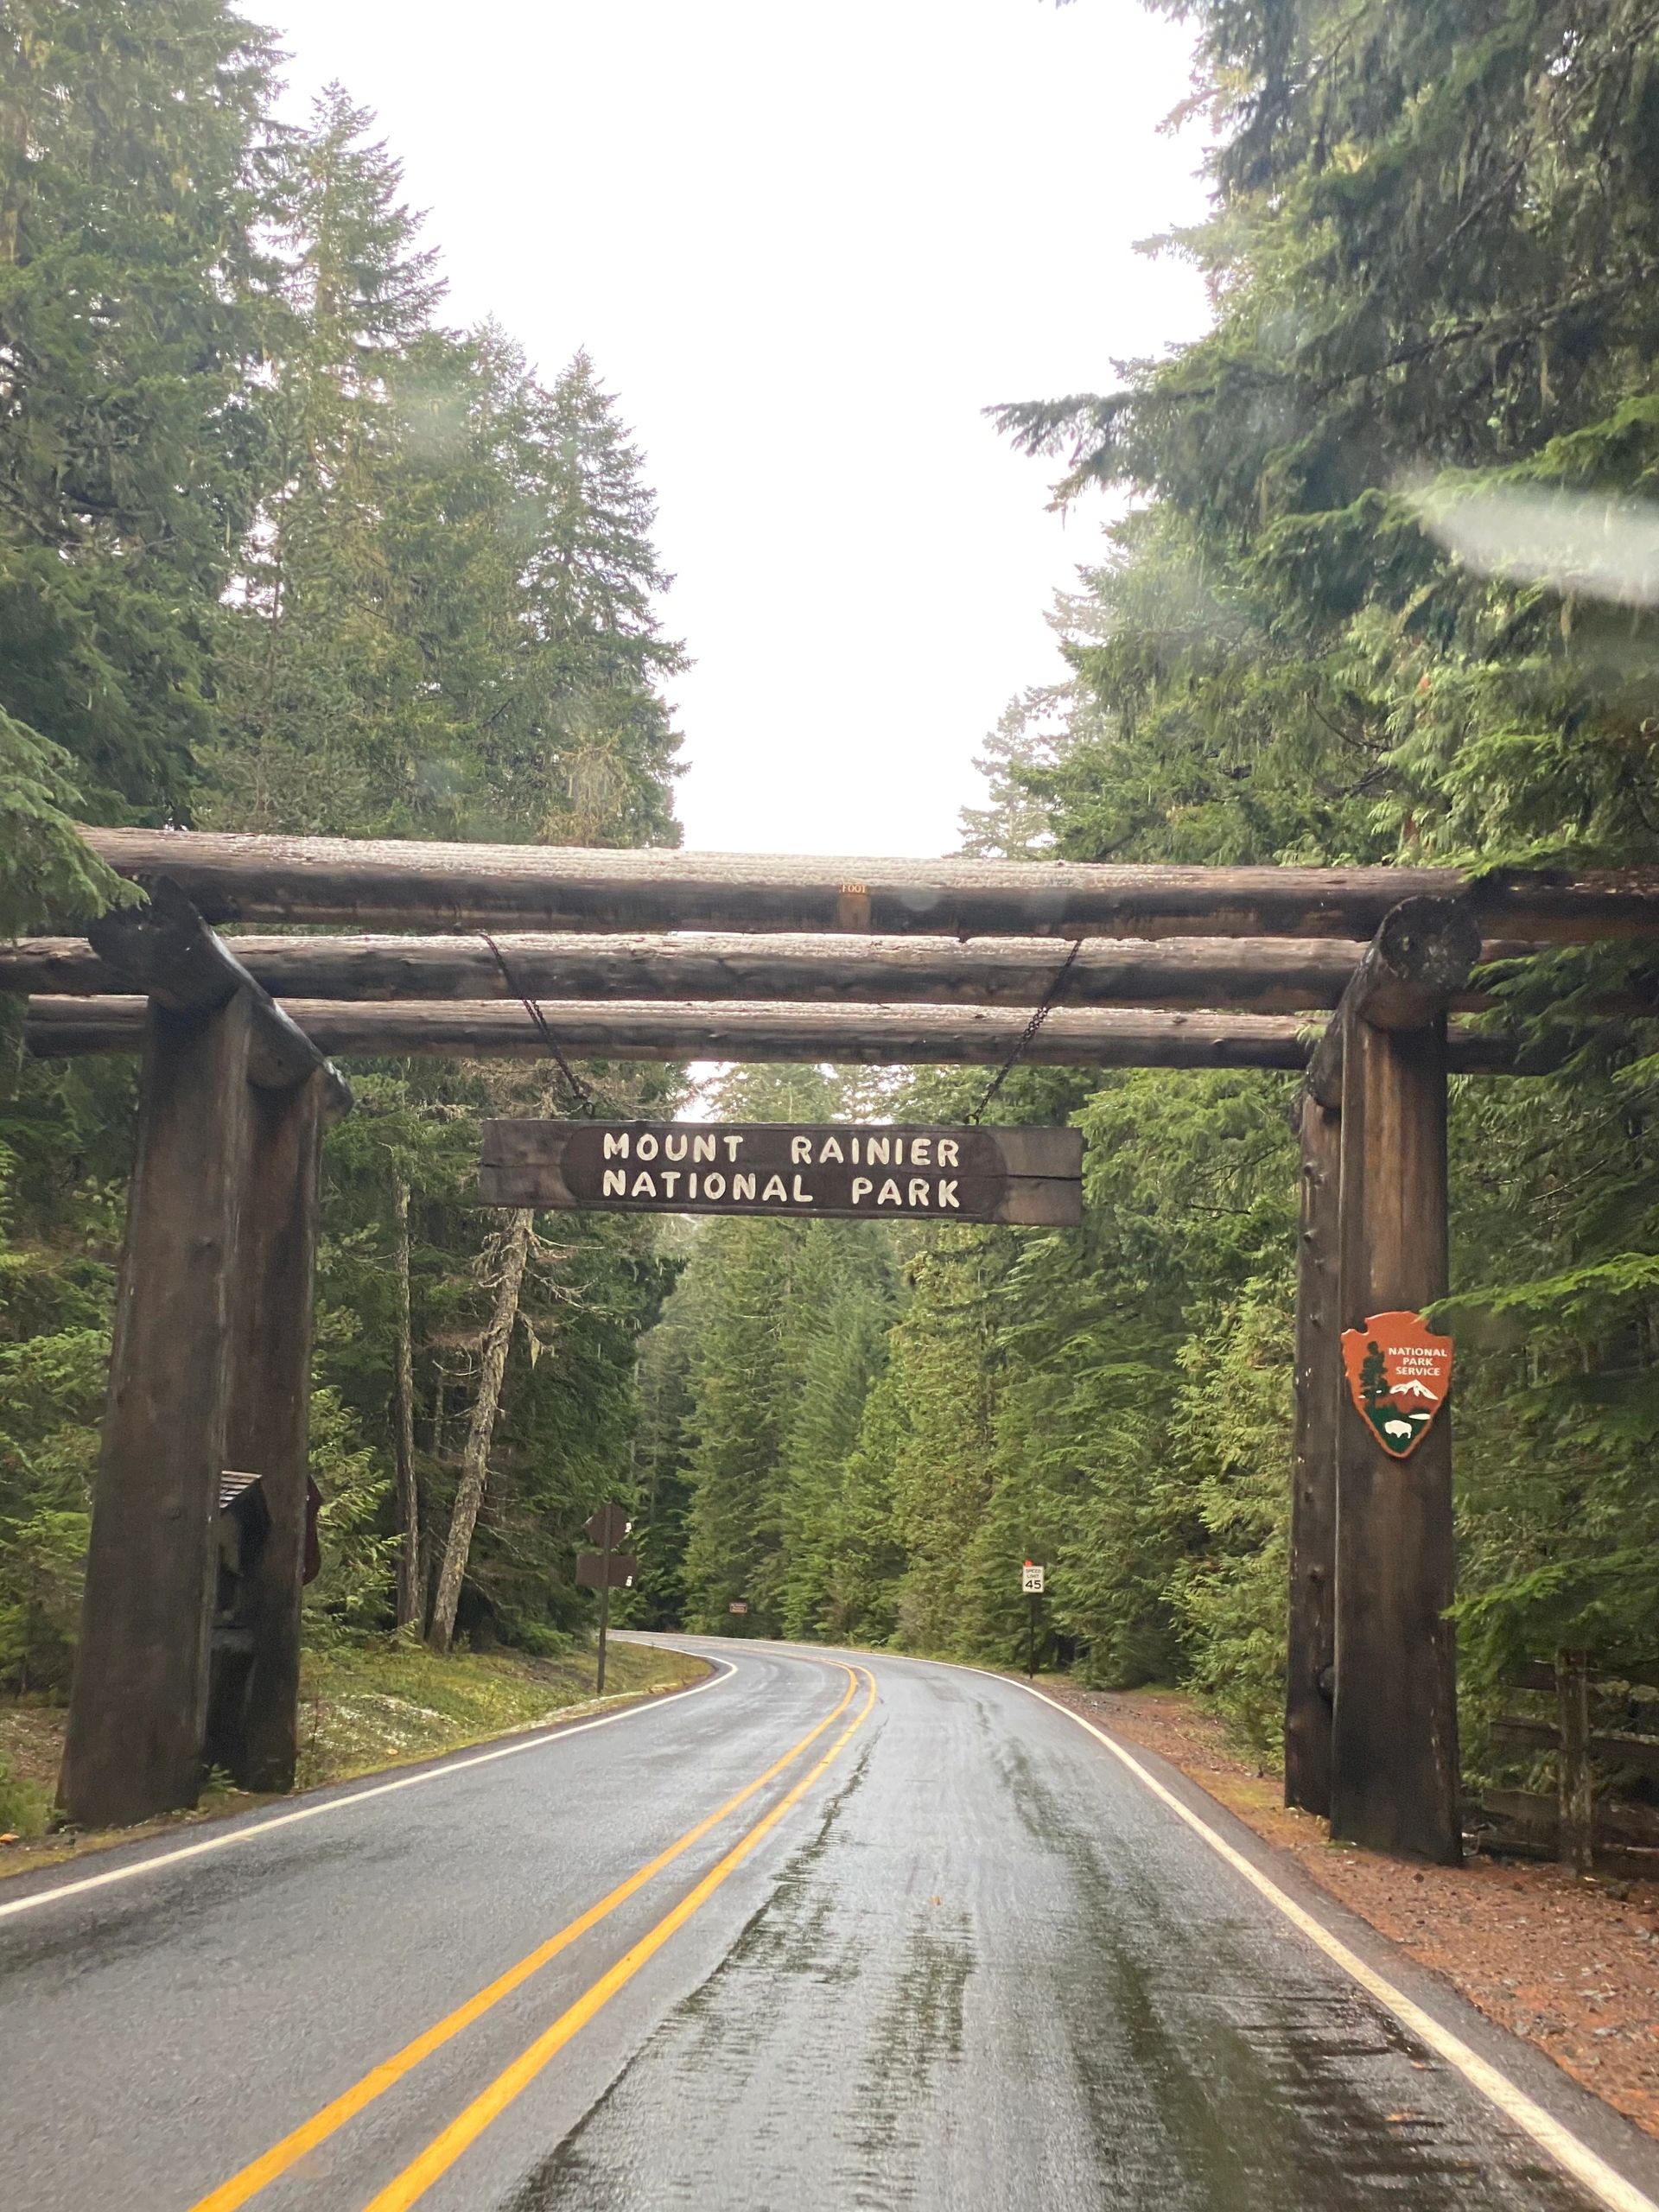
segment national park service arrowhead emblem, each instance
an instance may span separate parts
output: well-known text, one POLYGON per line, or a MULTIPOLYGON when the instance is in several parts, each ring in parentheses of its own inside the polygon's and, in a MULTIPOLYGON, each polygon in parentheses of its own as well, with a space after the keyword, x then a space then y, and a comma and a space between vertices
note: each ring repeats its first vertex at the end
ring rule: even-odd
POLYGON ((1344 1369, 1355 1406, 1390 1456, 1407 1458, 1427 1433, 1448 1393, 1452 1362, 1453 1339, 1429 1332, 1418 1313, 1395 1310, 1368 1317, 1362 1327, 1344 1332, 1341 1341, 1344 1369))

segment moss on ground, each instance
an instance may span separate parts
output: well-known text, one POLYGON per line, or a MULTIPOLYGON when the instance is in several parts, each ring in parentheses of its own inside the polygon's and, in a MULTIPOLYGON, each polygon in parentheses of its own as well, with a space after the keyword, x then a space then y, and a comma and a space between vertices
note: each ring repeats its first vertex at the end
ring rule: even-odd
MULTIPOLYGON (((438 1656, 422 1645, 390 1642, 308 1653, 302 1675, 300 1785, 306 1788, 429 1758, 464 1745, 540 1725, 594 1700, 594 1658, 590 1650, 544 1659, 505 1651, 438 1656)), ((665 1690, 700 1678, 709 1671, 706 1662, 671 1650, 613 1643, 607 1656, 607 1700, 665 1690)))

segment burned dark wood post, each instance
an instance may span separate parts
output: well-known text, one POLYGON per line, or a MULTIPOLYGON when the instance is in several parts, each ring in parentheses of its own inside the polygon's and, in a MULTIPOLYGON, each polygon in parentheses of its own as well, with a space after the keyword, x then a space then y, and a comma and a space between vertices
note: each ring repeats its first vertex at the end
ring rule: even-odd
POLYGON ((156 883, 149 906, 109 914, 90 933, 97 953, 149 997, 139 1126, 61 1793, 71 1818, 84 1826, 124 1825, 196 1800, 207 1754, 212 1635, 218 1592, 219 1491, 232 1444, 258 1449, 251 1471, 263 1475, 271 1451, 270 1588, 262 1583, 248 1692, 260 1702, 259 1724, 241 1730, 248 1771, 277 1772, 295 1723, 264 1711, 266 1699, 292 1698, 298 1621, 286 1624, 290 1576, 278 1564, 291 1529, 296 1466, 303 1539, 304 1439, 318 1138, 324 1112, 350 1096, 309 1039, 270 1000, 171 884, 156 883))
POLYGON ((307 1497, 312 1328, 321 1139, 332 1102, 330 1073, 320 1068, 296 1086, 251 1091, 249 1157, 237 1268, 238 1299, 227 1441, 227 1465, 257 1473, 270 1526, 252 1564, 244 1607, 248 1649, 224 1655, 231 1695, 215 1699, 215 1729, 207 1756, 246 1789, 275 1791, 292 1788, 296 1758, 301 1618, 307 1497))
MULTIPOLYGON (((1338 1410, 1335 1664, 1330 1812, 1334 1837, 1455 1864, 1461 1855, 1454 1629, 1446 1615, 1456 1595, 1450 1421, 1436 1421, 1408 1460, 1391 1457, 1344 1393, 1338 1410)), ((1343 998, 1339 1033, 1316 1054, 1309 1087, 1328 1089, 1331 1052, 1340 1052, 1342 1106, 1338 1289, 1340 1326, 1357 1327, 1376 1312, 1422 1309, 1447 1293, 1446 999, 1465 985, 1480 948, 1478 927, 1465 909, 1443 900, 1409 900, 1388 917, 1343 998)))
POLYGON ((1290 1538, 1290 1581, 1285 1729, 1285 1802, 1325 1816, 1330 1812, 1336 1547, 1336 1451, 1341 1370, 1337 1276, 1341 1119, 1305 1090, 1296 1118, 1300 1150, 1300 1196, 1294 1357, 1294 1420, 1290 1538))
POLYGON ((234 1303, 232 1272, 247 1154, 250 1005, 240 996, 217 1008, 186 1014, 153 1004, 148 1020, 137 1141, 117 1298, 112 1354, 60 1794, 72 1820, 84 1827, 121 1826, 194 1802, 200 1785, 215 1572, 219 1479, 223 1466, 234 1303))

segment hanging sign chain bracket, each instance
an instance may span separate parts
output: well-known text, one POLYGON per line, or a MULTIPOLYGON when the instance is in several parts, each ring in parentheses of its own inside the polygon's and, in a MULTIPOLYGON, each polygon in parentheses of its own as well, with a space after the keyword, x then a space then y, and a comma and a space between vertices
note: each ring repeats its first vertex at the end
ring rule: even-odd
POLYGON ((510 992, 520 1000, 582 1112, 591 1116, 598 1103, 594 1092, 575 1071, 537 1003, 521 988, 494 937, 486 931, 479 933, 495 959, 510 992))
POLYGON ((977 1105, 966 1117, 969 1125, 978 1124, 1022 1055, 1029 1049, 1059 997, 1072 967, 1079 955, 1084 940, 1080 938, 1073 940, 1066 957, 1057 972, 1042 1001, 1029 1019, 1023 1032, 1004 1063, 991 1081, 977 1105))

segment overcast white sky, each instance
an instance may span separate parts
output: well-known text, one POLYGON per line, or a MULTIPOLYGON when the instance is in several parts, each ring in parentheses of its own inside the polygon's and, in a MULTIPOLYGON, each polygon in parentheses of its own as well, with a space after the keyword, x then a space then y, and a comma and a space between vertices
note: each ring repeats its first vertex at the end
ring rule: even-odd
POLYGON ((445 262, 454 320, 497 316, 548 373, 585 345, 634 429, 659 498, 658 544, 677 580, 665 612, 696 663, 675 690, 689 766, 678 800, 689 845, 733 849, 931 855, 955 848, 958 808, 979 796, 971 760, 1010 696, 1060 672, 1046 609, 1092 550, 1103 509, 1048 515, 1046 467, 1010 454, 979 411, 988 403, 1109 386, 1114 359, 1157 352, 1203 327, 1204 300, 1189 268, 1134 253, 1134 242, 1200 213, 1197 137, 1160 137, 1156 126, 1186 89, 1185 38, 1129 0, 247 0, 289 48, 290 106, 335 76, 378 115, 445 262))

